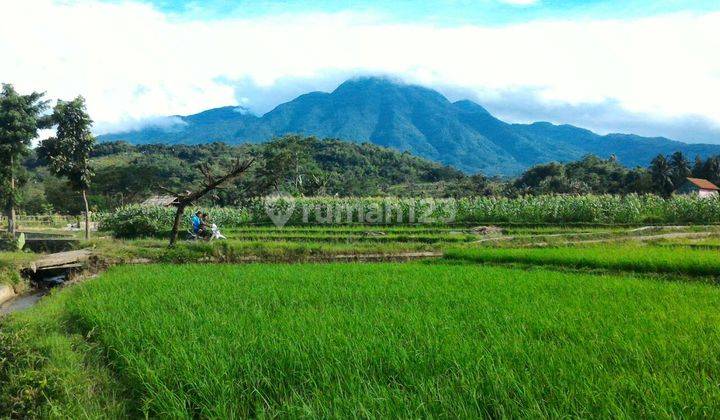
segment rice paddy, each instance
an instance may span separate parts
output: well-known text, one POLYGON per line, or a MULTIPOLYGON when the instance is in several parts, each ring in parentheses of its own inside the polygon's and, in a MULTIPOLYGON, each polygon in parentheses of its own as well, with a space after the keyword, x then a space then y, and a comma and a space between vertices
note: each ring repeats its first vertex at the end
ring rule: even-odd
POLYGON ((160 238, 126 240, 99 238, 85 245, 116 266, 96 278, 46 297, 39 305, 0 321, 0 417, 357 417, 711 417, 720 410, 719 364, 715 356, 720 349, 720 290, 715 284, 720 268, 716 250, 699 244, 714 245, 720 236, 716 227, 504 226, 501 230, 466 226, 417 226, 329 226, 293 227, 247 226, 225 230, 229 240, 217 242, 183 241, 172 249, 160 238), (356 255, 389 257, 416 250, 439 256, 422 262, 388 263, 306 263, 356 255), (143 265, 121 265, 142 260, 143 265))
POLYGON ((549 271, 460 265, 408 263, 397 264, 204 265, 161 265, 116 267, 95 280, 70 289, 15 319, 13 326, 53 311, 66 332, 84 337, 106 356, 109 375, 118 377, 124 404, 108 402, 129 416, 174 417, 345 417, 608 416, 708 416, 720 411, 720 390, 715 383, 720 371, 715 355, 720 351, 720 290, 710 285, 654 281, 634 276, 572 274, 549 271))
POLYGON ((610 246, 604 246, 541 248, 485 248, 448 250, 445 254, 446 258, 481 263, 517 263, 531 265, 614 270, 619 271, 632 271, 650 273, 660 273, 699 276, 720 276, 720 261, 717 251, 704 249, 672 248, 667 247, 647 246, 635 243, 610 246))

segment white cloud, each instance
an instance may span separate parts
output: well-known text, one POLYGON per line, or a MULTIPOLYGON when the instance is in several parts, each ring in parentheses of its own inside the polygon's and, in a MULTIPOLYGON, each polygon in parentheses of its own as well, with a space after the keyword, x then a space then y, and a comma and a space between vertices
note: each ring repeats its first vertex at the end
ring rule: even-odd
POLYGON ((629 112, 664 118, 695 115, 720 125, 720 53, 720 13, 667 15, 633 20, 571 21, 539 21, 500 27, 440 27, 429 24, 393 24, 371 16, 348 13, 304 15, 206 21, 175 20, 142 3, 100 3, 88 0, 58 3, 51 0, 30 0, 4 4, 0 38, 0 77, 23 90, 46 90, 52 98, 69 98, 78 94, 86 96, 91 114, 101 127, 153 116, 193 113, 208 108, 232 104, 252 107, 262 99, 252 96, 288 80, 321 80, 328 75, 375 73, 398 75, 408 81, 434 85, 463 86, 482 98, 513 89, 532 89, 548 102, 575 105, 613 101, 629 112))
POLYGON ((95 123, 94 130, 96 134, 100 134, 138 130, 144 128, 156 128, 165 131, 169 131, 178 130, 187 125, 187 123, 177 116, 155 116, 147 117, 143 116, 138 118, 124 118, 120 120, 112 122, 99 121, 95 123))

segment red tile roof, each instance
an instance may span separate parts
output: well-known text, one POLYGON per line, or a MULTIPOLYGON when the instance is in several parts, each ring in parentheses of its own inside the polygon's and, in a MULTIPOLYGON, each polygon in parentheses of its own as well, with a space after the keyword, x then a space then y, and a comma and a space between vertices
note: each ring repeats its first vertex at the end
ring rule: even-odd
POLYGON ((716 186, 716 185, 705 179, 693 178, 689 178, 689 177, 686 179, 698 187, 702 189, 711 190, 720 190, 720 188, 716 186))

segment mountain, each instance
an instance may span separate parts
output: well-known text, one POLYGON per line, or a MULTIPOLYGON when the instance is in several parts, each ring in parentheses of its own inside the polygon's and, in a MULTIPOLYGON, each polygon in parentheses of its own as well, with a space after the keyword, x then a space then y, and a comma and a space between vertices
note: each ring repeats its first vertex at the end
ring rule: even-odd
POLYGON ((659 153, 668 154, 680 150, 690 157, 720 154, 720 145, 688 144, 664 138, 651 138, 622 134, 599 135, 588 130, 568 125, 556 125, 545 122, 529 124, 510 124, 497 119, 481 106, 469 100, 452 102, 436 91, 419 86, 398 83, 382 78, 360 78, 345 82, 331 93, 312 92, 280 105, 259 118, 238 107, 223 107, 188 116, 176 116, 178 123, 170 128, 151 127, 135 131, 109 134, 98 137, 102 141, 123 140, 132 143, 196 144, 220 141, 232 144, 262 142, 278 136, 293 133, 358 142, 368 142, 402 151, 407 151, 422 157, 453 166, 466 172, 482 172, 489 175, 514 175, 536 164, 552 161, 572 161, 590 153, 606 158, 613 154, 626 166, 646 165, 659 153))

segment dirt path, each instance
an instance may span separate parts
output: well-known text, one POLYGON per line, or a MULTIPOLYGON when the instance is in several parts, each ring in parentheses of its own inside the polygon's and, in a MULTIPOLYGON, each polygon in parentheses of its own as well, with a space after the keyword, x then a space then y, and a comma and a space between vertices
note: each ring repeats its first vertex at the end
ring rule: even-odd
MULTIPOLYGON (((663 230, 672 230, 687 229, 689 226, 646 226, 616 233, 610 237, 594 239, 571 241, 552 243, 554 245, 566 245, 583 244, 615 242, 624 240, 631 241, 646 241, 660 239, 707 237, 720 233, 720 231, 690 232, 675 232, 651 235, 653 234, 648 234, 642 235, 643 232, 647 232, 663 230)), ((472 242, 475 244, 511 241, 516 240, 522 240, 529 241, 535 238, 557 238, 568 237, 599 236, 613 234, 612 230, 589 232, 522 235, 499 236, 480 239, 472 242)), ((526 242, 518 244, 518 246, 528 247, 537 246, 547 246, 551 244, 547 242, 526 242)), ((718 226, 698 226, 701 227, 710 228, 718 226)))
POLYGON ((507 241, 519 239, 529 239, 541 237, 546 238, 571 236, 575 237, 580 236, 585 236, 604 235, 612 233, 612 231, 598 231, 594 232, 563 233, 547 234, 527 235, 499 236, 480 239, 472 242, 473 243, 482 243, 502 241, 507 241))
POLYGON ((653 235, 633 236, 623 236, 611 238, 606 238, 589 240, 571 241, 556 243, 539 242, 535 243, 527 244, 523 246, 535 246, 539 247, 551 245, 555 246, 580 245, 584 244, 605 243, 623 241, 638 241, 642 242, 663 239, 697 238, 709 237, 718 233, 714 232, 677 232, 675 233, 670 233, 653 235))
MULTIPOLYGON (((365 254, 346 254, 310 255, 267 257, 252 255, 245 256, 229 260, 217 259, 210 257, 198 260, 197 263, 237 264, 252 263, 316 263, 339 262, 397 262, 410 261, 443 257, 443 252, 429 252, 383 253, 365 254)), ((152 260, 144 258, 138 258, 125 262, 127 264, 151 264, 156 262, 152 260)))

